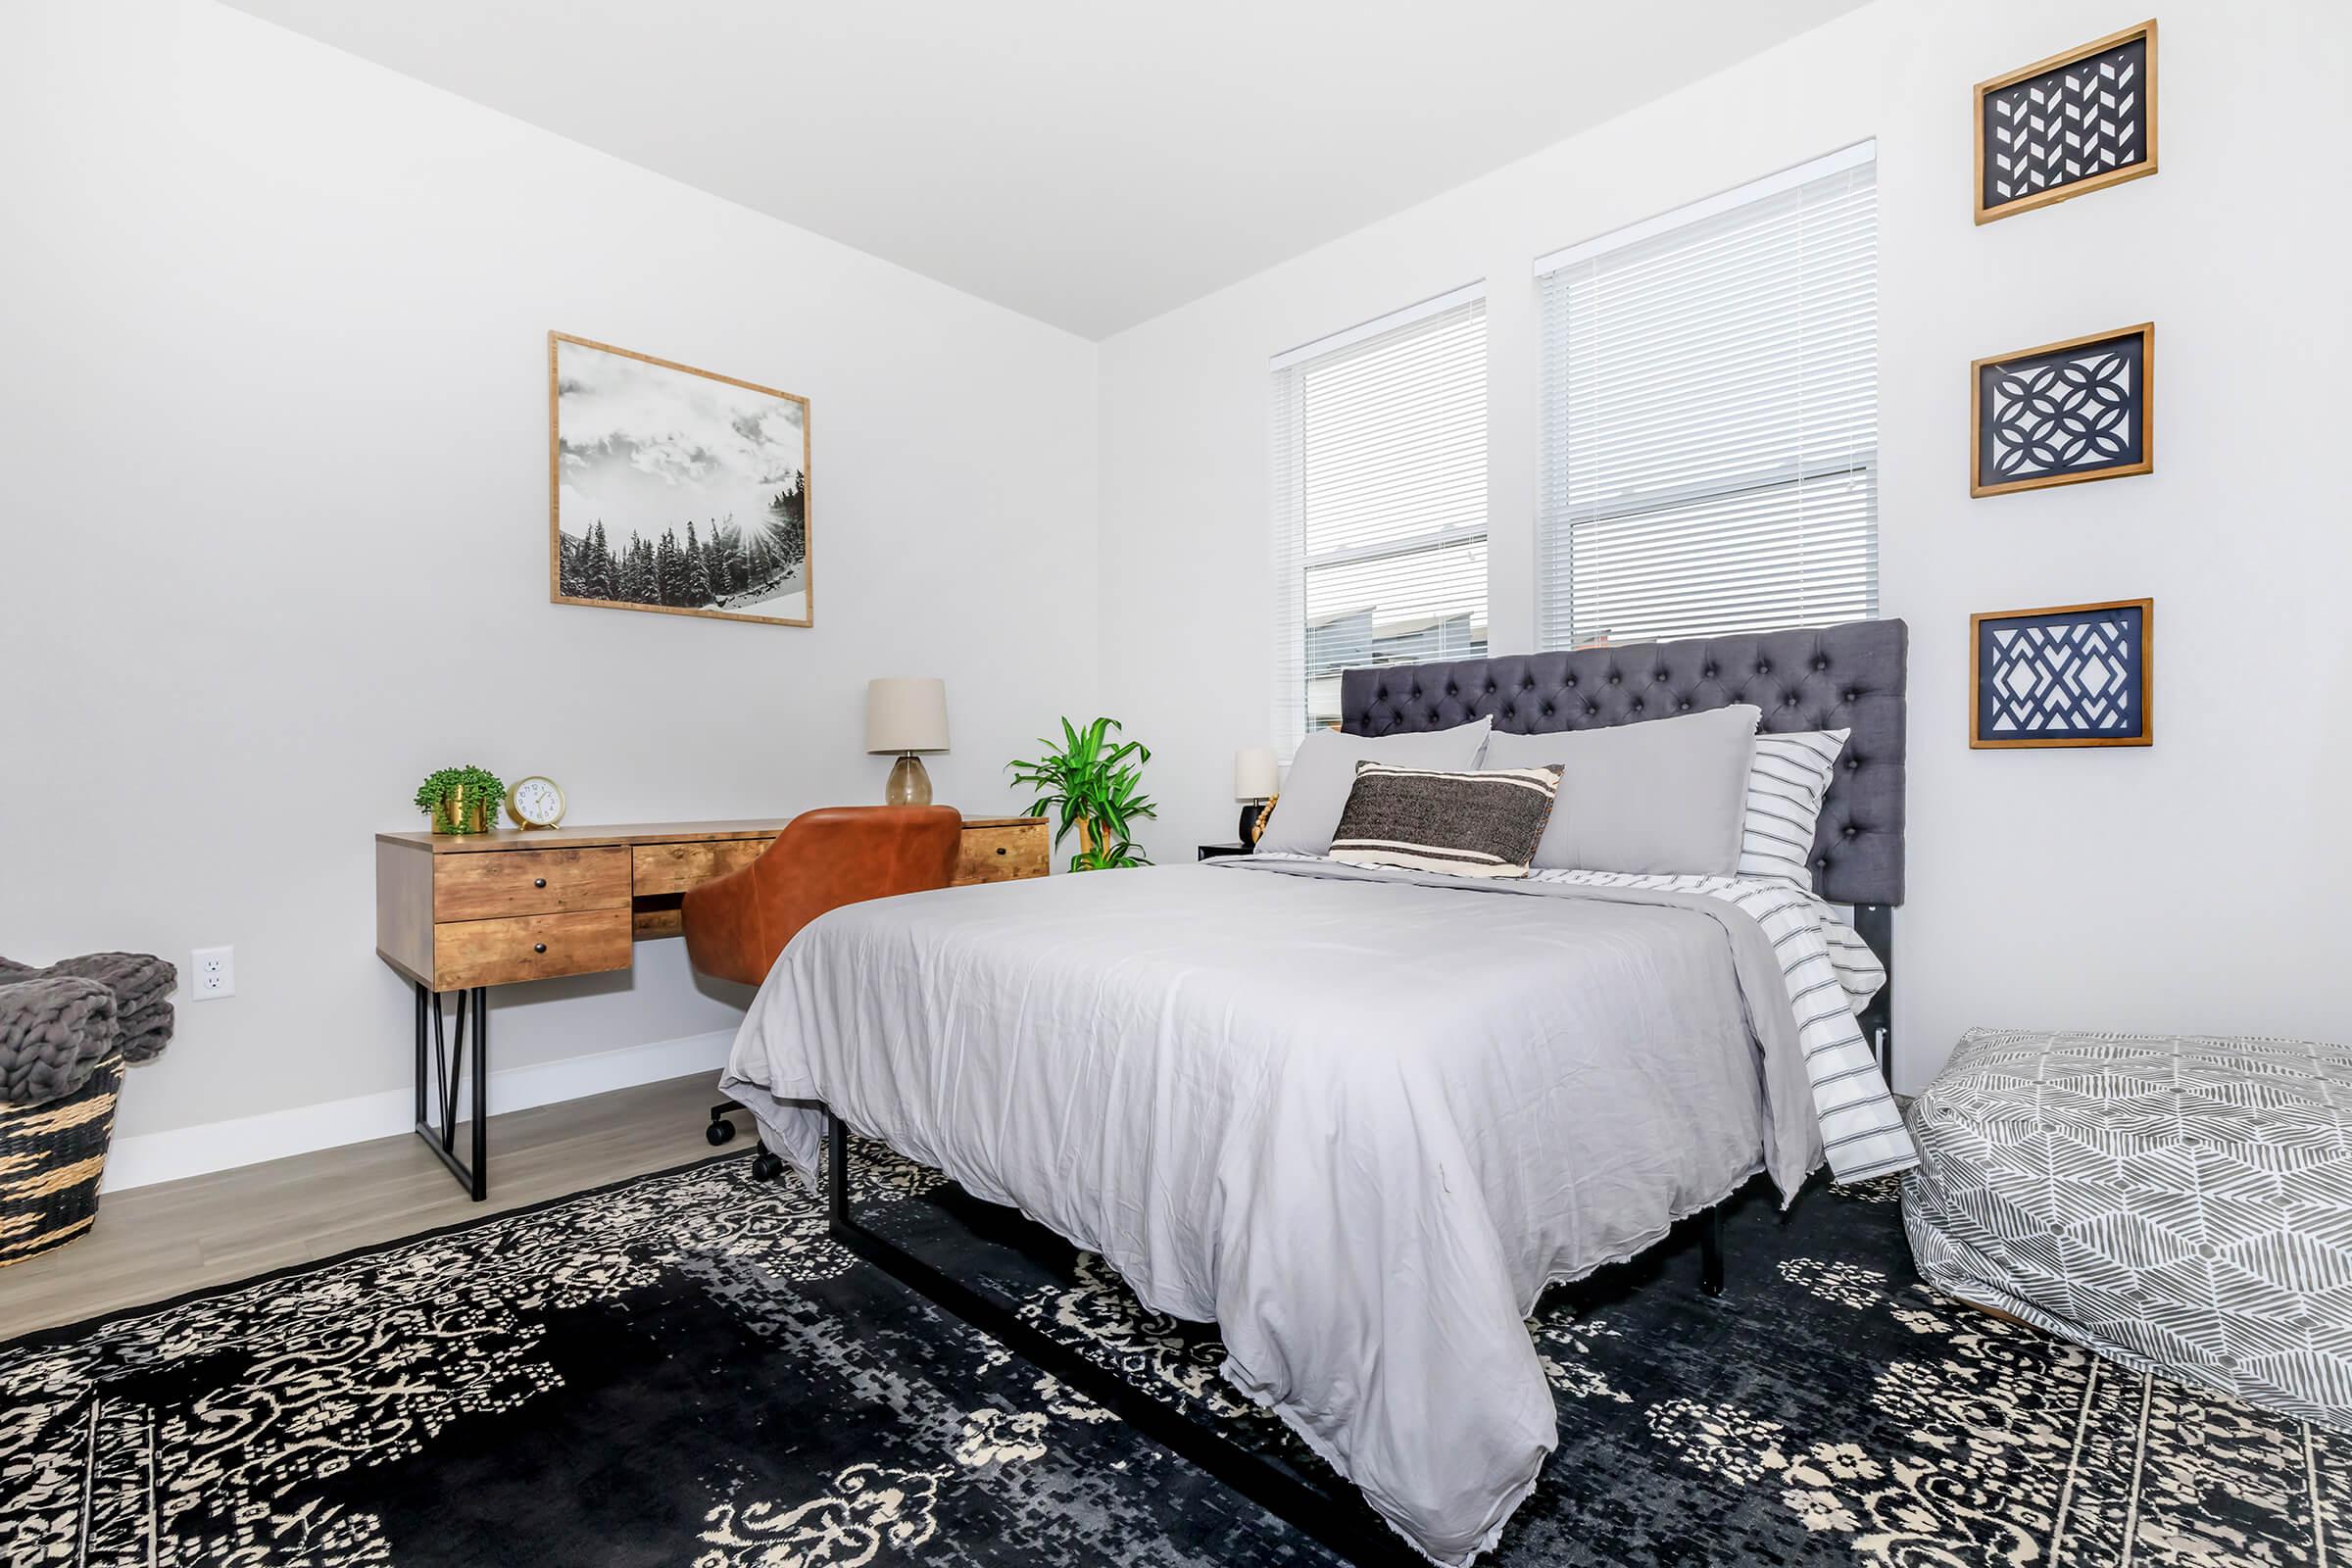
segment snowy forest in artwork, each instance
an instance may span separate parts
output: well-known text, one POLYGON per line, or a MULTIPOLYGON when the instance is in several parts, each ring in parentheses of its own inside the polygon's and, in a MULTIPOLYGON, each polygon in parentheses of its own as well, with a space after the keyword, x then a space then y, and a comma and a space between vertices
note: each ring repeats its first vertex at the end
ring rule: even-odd
POLYGON ((558 593, 564 599, 724 612, 804 623, 808 622, 808 522, 805 404, 799 400, 560 338, 556 339, 558 593))

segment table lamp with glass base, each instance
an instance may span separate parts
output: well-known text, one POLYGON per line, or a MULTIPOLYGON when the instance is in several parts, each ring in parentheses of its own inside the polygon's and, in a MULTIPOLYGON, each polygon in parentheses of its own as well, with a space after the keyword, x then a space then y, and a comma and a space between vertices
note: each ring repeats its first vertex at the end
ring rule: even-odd
POLYGON ((917 753, 949 749, 944 681, 938 678, 887 677, 868 681, 866 737, 868 754, 899 754, 886 784, 885 805, 925 807, 933 802, 932 785, 917 753))

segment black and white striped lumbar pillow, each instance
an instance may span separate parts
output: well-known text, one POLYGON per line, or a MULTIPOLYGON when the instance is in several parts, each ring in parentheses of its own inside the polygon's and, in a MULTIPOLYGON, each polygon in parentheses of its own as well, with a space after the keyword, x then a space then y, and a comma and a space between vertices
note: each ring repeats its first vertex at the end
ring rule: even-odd
POLYGON ((1556 766, 1467 771, 1417 769, 1362 760, 1329 851, 1332 858, 1355 863, 1485 878, 1524 878, 1552 810, 1562 769, 1556 766))
POLYGON ((1748 778, 1738 876, 1775 882, 1813 891, 1809 859, 1824 797, 1850 730, 1838 730, 1757 735, 1748 778))

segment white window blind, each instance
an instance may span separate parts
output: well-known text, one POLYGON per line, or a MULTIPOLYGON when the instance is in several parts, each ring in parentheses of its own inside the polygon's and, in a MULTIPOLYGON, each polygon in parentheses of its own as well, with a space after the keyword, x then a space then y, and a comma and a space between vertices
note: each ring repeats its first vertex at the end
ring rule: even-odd
POLYGON ((1272 366, 1276 637, 1274 742, 1286 760, 1305 732, 1338 721, 1339 674, 1347 668, 1483 653, 1487 634, 1486 318, 1483 286, 1473 286, 1276 357, 1272 366))
POLYGON ((1876 207, 1873 146, 1865 144, 1537 262, 1543 324, 1543 471, 1539 538, 1538 631, 1545 647, 1740 632, 1865 618, 1877 612, 1876 207))

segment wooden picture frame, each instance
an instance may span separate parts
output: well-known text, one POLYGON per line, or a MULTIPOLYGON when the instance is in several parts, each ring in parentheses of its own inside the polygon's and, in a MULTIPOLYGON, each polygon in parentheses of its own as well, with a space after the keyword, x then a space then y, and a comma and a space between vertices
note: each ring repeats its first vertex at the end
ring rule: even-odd
POLYGON ((1970 495, 1975 498, 2151 473, 2155 466, 2155 328, 2151 321, 2076 337, 1972 362, 1970 368, 1970 495), (2000 476, 2005 466, 2017 476, 2000 476))
POLYGON ((1973 90, 1973 217, 1980 225, 2158 172, 2157 23, 2153 19, 1978 83, 1973 90), (2054 117, 2080 124, 2091 93, 2109 116, 2089 141, 2089 158, 2100 166, 2085 173, 2068 168, 2083 156, 2082 137, 2035 136, 2052 128, 2038 112, 2056 106, 2054 117))
POLYGON ((2153 744, 2153 600, 2145 598, 1977 614, 1970 616, 1969 700, 1970 749, 2145 747, 2153 744), (2059 711, 2051 698, 2063 700, 2070 722, 2041 722, 2059 711))
POLYGON ((806 397, 586 338, 551 331, 548 335, 549 490, 549 590, 551 603, 803 627, 812 626, 813 519, 809 510, 810 406, 806 397), (565 411, 573 414, 575 439, 566 445, 565 411))

